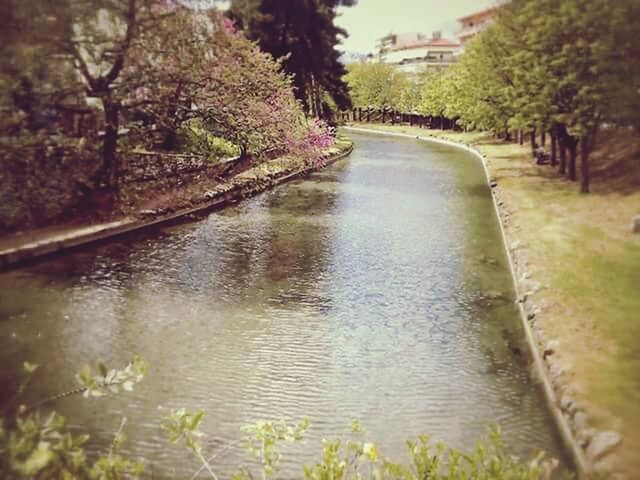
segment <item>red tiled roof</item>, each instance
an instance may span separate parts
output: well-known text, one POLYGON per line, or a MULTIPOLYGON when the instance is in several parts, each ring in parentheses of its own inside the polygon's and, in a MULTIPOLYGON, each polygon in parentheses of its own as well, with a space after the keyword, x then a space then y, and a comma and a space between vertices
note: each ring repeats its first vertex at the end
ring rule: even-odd
POLYGON ((498 10, 500 6, 493 6, 483 10, 473 13, 463 17, 459 18, 458 19, 459 22, 465 22, 465 21, 480 17, 483 17, 492 13, 498 10))
POLYGON ((475 30, 472 31, 468 31, 468 32, 463 31, 458 34, 458 38, 461 39, 474 36, 479 32, 475 30))
POLYGON ((398 51, 416 48, 427 47, 457 47, 461 44, 445 39, 441 38, 439 39, 430 39, 422 41, 409 44, 405 44, 389 49, 392 51, 398 51))

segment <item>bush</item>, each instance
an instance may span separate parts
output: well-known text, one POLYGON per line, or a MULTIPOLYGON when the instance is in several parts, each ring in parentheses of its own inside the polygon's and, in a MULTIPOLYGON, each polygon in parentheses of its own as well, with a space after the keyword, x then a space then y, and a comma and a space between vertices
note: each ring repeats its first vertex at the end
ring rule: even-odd
POLYGON ((9 140, 5 138, 0 139, 0 210, 0 229, 11 229, 22 228, 57 219, 80 207, 85 196, 95 189, 100 165, 98 161, 99 155, 93 143, 86 140, 42 133, 38 134, 16 136, 9 140))
MULTIPOLYGON (((122 420, 109 449, 91 461, 83 448, 90 436, 70 434, 63 418, 53 411, 45 415, 39 410, 57 399, 74 394, 81 394, 87 398, 117 393, 121 390, 130 391, 145 375, 147 368, 142 360, 135 358, 124 369, 107 369, 103 364, 98 364, 96 372, 87 366, 76 376, 80 388, 50 398, 30 407, 17 403, 38 366, 24 363, 26 378, 2 410, 8 421, 0 421, 0 477, 15 479, 85 478, 117 480, 127 478, 139 478, 143 473, 143 464, 118 455, 118 448, 124 440, 123 429, 127 419, 122 420)), ((526 463, 506 453, 497 429, 492 430, 487 439, 480 441, 472 453, 465 453, 433 441, 426 434, 407 442, 409 465, 397 463, 383 457, 375 444, 364 440, 364 429, 359 422, 353 422, 351 440, 324 440, 321 458, 313 465, 305 466, 301 476, 309 480, 385 479, 394 480, 541 480, 550 478, 559 463, 541 453, 526 463)), ((275 477, 281 461, 280 444, 302 442, 311 423, 306 418, 294 426, 284 421, 261 421, 243 428, 247 434, 241 441, 249 455, 258 460, 259 472, 253 472, 247 467, 241 467, 231 478, 235 480, 265 479, 275 477)), ((200 427, 205 412, 190 412, 179 408, 163 419, 162 425, 170 442, 183 444, 198 460, 201 465, 192 478, 206 470, 213 479, 218 480, 212 461, 227 450, 227 446, 209 456, 205 455, 200 427)))
POLYGON ((178 151, 182 153, 189 153, 206 156, 211 161, 232 157, 239 155, 240 151, 239 147, 224 139, 213 135, 204 129, 199 119, 192 119, 184 124, 178 131, 178 137, 177 141, 178 147, 178 151))

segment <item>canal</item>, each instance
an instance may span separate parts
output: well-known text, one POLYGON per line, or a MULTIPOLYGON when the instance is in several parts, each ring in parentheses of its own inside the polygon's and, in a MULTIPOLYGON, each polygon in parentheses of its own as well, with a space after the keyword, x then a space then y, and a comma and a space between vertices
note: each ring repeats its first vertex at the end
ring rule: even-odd
MULTIPOLYGON (((471 448, 490 425, 499 424, 512 452, 523 456, 539 448, 561 457, 558 439, 538 388, 529 375, 529 364, 516 310, 506 257, 481 164, 468 153, 445 146, 381 135, 350 133, 356 144, 351 156, 312 176, 285 185, 200 220, 132 235, 108 244, 91 247, 0 275, 0 378, 4 397, 16 383, 21 363, 26 360, 43 365, 25 400, 44 397, 74 387, 74 374, 85 364, 98 359, 119 367, 136 352, 150 364, 149 374, 134 392, 101 399, 68 398, 56 404, 73 426, 84 425, 92 434, 92 449, 107 446, 123 415, 128 418, 126 452, 144 458, 154 478, 191 476, 198 462, 165 440, 159 424, 171 408, 204 409, 207 452, 212 452, 242 437, 241 426, 262 419, 312 419, 306 444, 293 449, 283 464, 283 476, 299 477, 300 465, 319 457, 322 437, 344 436, 354 418, 361 421, 384 455, 404 458, 404 440, 425 432, 461 448, 471 448)), ((239 448, 232 448, 215 463, 224 474, 247 458, 239 448)))

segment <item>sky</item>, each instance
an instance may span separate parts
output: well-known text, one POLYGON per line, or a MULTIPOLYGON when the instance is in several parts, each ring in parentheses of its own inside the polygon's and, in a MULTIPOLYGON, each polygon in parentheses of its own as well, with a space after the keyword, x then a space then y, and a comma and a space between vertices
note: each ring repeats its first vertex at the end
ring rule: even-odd
POLYGON ((438 30, 442 31, 444 37, 454 40, 457 27, 456 19, 467 14, 480 10, 495 3, 495 0, 358 0, 358 4, 352 7, 339 7, 340 15, 336 23, 349 32, 349 38, 345 39, 340 49, 347 52, 374 53, 375 40, 389 33, 421 32, 427 34, 438 30))

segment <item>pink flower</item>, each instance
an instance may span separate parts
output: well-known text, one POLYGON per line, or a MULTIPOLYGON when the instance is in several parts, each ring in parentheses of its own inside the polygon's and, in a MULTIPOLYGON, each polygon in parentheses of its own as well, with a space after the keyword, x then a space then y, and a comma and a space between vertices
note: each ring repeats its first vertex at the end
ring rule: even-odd
POLYGON ((237 31, 237 29, 234 21, 224 16, 222 20, 223 26, 228 33, 235 34, 237 31))

